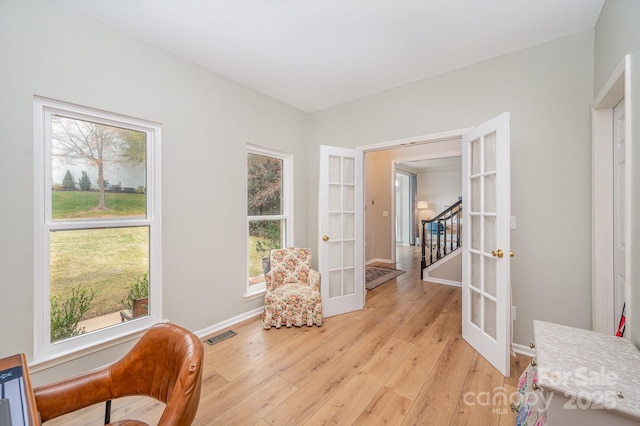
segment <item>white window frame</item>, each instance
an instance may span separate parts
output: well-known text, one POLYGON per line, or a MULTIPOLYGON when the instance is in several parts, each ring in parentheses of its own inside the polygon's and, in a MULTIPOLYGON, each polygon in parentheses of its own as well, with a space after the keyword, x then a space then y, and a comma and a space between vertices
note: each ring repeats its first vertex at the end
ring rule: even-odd
POLYGON ((29 365, 36 365, 62 359, 71 359, 129 339, 154 324, 162 321, 162 293, 161 242, 160 157, 161 124, 44 98, 34 97, 34 235, 34 358, 29 365), (146 226, 149 230, 149 315, 135 320, 121 323, 56 342, 50 342, 50 270, 49 236, 51 230, 63 230, 125 227, 146 226), (146 218, 102 221, 95 220, 66 222, 52 220, 51 191, 52 186, 51 167, 51 119, 53 114, 144 132, 147 136, 146 177, 146 218))
MULTIPOLYGON (((247 154, 255 154, 275 158, 282 160, 282 205, 283 211, 281 215, 247 216, 246 229, 246 248, 245 253, 247 253, 246 268, 246 287, 245 300, 249 300, 260 297, 265 294, 266 286, 265 282, 249 285, 249 261, 248 257, 249 247, 249 223, 253 220, 285 220, 284 230, 285 232, 284 243, 284 247, 288 247, 292 245, 294 240, 293 235, 293 186, 292 182, 293 168, 293 156, 285 153, 255 145, 247 144, 247 154)), ((248 169, 245 174, 248 179, 248 169)), ((248 211, 248 201, 245 211, 248 211)))

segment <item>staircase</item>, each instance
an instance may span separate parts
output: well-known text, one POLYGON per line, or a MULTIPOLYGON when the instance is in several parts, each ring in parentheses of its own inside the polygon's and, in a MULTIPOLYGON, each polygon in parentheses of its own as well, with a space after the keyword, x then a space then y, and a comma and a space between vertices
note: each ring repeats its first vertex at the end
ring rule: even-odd
POLYGON ((439 262, 445 263, 443 259, 451 256, 455 252, 456 255, 460 253, 455 251, 462 246, 461 236, 462 212, 462 200, 461 199, 432 219, 426 220, 422 220, 422 236, 421 243, 422 247, 421 268, 421 279, 424 279, 424 270, 428 267, 439 262))

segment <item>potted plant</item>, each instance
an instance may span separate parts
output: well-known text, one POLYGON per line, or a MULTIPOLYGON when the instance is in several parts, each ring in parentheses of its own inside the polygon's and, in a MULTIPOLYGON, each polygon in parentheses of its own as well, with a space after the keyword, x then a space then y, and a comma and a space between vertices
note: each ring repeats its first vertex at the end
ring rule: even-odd
POLYGON ((130 315, 123 311, 120 313, 123 321, 128 320, 142 316, 148 315, 148 297, 149 291, 148 272, 146 272, 134 280, 136 281, 130 284, 129 292, 126 298, 122 300, 122 303, 130 313, 130 315))
POLYGON ((261 255, 262 259, 262 265, 263 271, 265 275, 269 272, 270 268, 270 253, 272 249, 276 249, 280 247, 279 241, 274 239, 265 239, 263 240, 258 240, 256 243, 256 251, 261 255))

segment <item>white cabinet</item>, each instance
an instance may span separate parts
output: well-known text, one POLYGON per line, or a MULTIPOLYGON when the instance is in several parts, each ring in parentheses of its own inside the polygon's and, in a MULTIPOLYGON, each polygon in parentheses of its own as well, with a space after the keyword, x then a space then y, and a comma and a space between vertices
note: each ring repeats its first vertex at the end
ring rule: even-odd
POLYGON ((532 389, 526 391, 530 398, 532 410, 537 410, 540 419, 545 419, 547 425, 640 425, 640 351, 626 339, 609 335, 541 321, 534 321, 535 347, 535 371, 528 371, 537 378, 530 380, 532 389))

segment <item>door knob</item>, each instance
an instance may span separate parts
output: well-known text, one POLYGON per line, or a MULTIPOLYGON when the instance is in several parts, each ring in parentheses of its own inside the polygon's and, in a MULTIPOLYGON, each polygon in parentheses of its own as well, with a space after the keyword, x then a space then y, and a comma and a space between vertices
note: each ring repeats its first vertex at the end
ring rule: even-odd
POLYGON ((491 253, 493 257, 503 258, 504 254, 504 252, 500 249, 496 250, 498 251, 492 251, 491 253))
POLYGON ((327 241, 329 241, 329 237, 328 235, 324 235, 322 238, 322 240, 326 242, 327 241))
POLYGON ((516 254, 512 251, 510 251, 510 257, 514 257, 515 255, 516 254))

